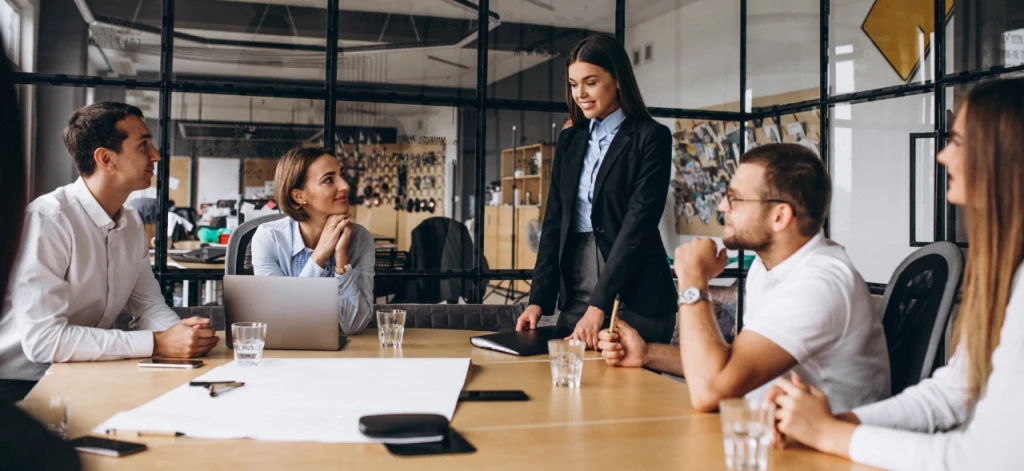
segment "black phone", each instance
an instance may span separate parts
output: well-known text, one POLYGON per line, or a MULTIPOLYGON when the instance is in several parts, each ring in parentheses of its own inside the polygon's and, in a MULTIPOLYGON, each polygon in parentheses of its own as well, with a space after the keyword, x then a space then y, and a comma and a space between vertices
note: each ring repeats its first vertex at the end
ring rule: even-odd
POLYGON ((142 368, 161 368, 184 369, 192 369, 202 367, 205 363, 201 360, 175 359, 151 358, 139 362, 138 366, 142 368))
POLYGON ((82 436, 71 441, 70 444, 77 450, 81 452, 116 457, 125 456, 144 451, 148 448, 144 444, 90 436, 82 436))
POLYGON ((522 390, 504 390, 482 391, 474 391, 464 390, 460 392, 459 401, 528 401, 529 397, 522 390))

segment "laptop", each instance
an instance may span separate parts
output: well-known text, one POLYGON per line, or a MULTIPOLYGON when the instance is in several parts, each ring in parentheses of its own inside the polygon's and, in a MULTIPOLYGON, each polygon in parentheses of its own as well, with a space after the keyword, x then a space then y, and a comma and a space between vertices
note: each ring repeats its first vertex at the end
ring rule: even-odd
POLYGON ((547 327, 541 327, 534 330, 506 332, 470 337, 471 344, 477 347, 493 350, 513 355, 526 356, 543 354, 548 352, 548 340, 565 338, 572 334, 572 329, 559 328, 552 326, 547 327))
POLYGON ((338 285, 334 278, 321 278, 224 275, 223 282, 226 324, 226 341, 229 348, 233 348, 230 324, 238 322, 263 322, 267 324, 266 349, 299 350, 340 350, 348 340, 341 332, 338 319, 338 285))
POLYGON ((214 263, 219 259, 225 257, 227 249, 223 247, 206 246, 201 248, 184 253, 169 255, 171 259, 179 262, 196 263, 214 263))

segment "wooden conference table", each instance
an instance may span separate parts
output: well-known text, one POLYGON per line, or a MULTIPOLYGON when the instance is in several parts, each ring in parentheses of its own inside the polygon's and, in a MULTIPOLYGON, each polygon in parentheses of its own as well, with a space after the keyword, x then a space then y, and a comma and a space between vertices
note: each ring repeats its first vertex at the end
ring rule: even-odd
MULTIPOLYGON (((687 390, 684 384, 646 370, 608 367, 595 352, 587 352, 580 390, 552 387, 546 356, 517 357, 471 347, 468 338, 480 332, 445 330, 407 329, 402 349, 380 348, 374 331, 351 337, 348 345, 340 352, 266 351, 265 358, 469 357, 471 362, 466 389, 523 389, 531 398, 530 402, 460 403, 451 425, 478 449, 475 453, 406 458, 391 456, 381 444, 335 444, 177 438, 137 438, 148 445, 149 451, 121 458, 82 455, 87 470, 170 470, 243 469, 248 471, 294 469, 412 469, 423 470, 542 469, 678 469, 725 470, 718 414, 701 414, 690 408, 687 390)), ((220 345, 205 360, 207 365, 197 370, 138 370, 137 360, 54 365, 25 400, 30 404, 44 404, 50 396, 61 395, 71 399, 70 436, 84 435, 118 411, 135 408, 231 359, 232 352, 220 345)), ((806 449, 771 451, 769 470, 865 470, 870 468, 806 449)))

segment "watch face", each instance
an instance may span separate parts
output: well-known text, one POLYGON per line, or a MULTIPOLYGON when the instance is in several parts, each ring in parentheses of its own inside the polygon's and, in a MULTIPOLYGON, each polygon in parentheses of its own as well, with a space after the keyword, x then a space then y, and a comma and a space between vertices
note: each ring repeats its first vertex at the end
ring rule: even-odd
POLYGON ((697 302, 700 298, 700 292, 696 287, 688 288, 682 292, 681 297, 685 303, 690 304, 697 302))

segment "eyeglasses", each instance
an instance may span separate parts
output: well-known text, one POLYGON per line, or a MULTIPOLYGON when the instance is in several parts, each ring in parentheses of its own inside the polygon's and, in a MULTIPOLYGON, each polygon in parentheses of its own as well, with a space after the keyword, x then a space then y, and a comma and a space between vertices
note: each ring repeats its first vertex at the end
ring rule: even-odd
POLYGON ((788 204, 793 205, 787 201, 779 199, 748 199, 738 198, 732 195, 726 195, 725 198, 731 208, 734 206, 735 202, 758 202, 763 204, 768 203, 788 204))

